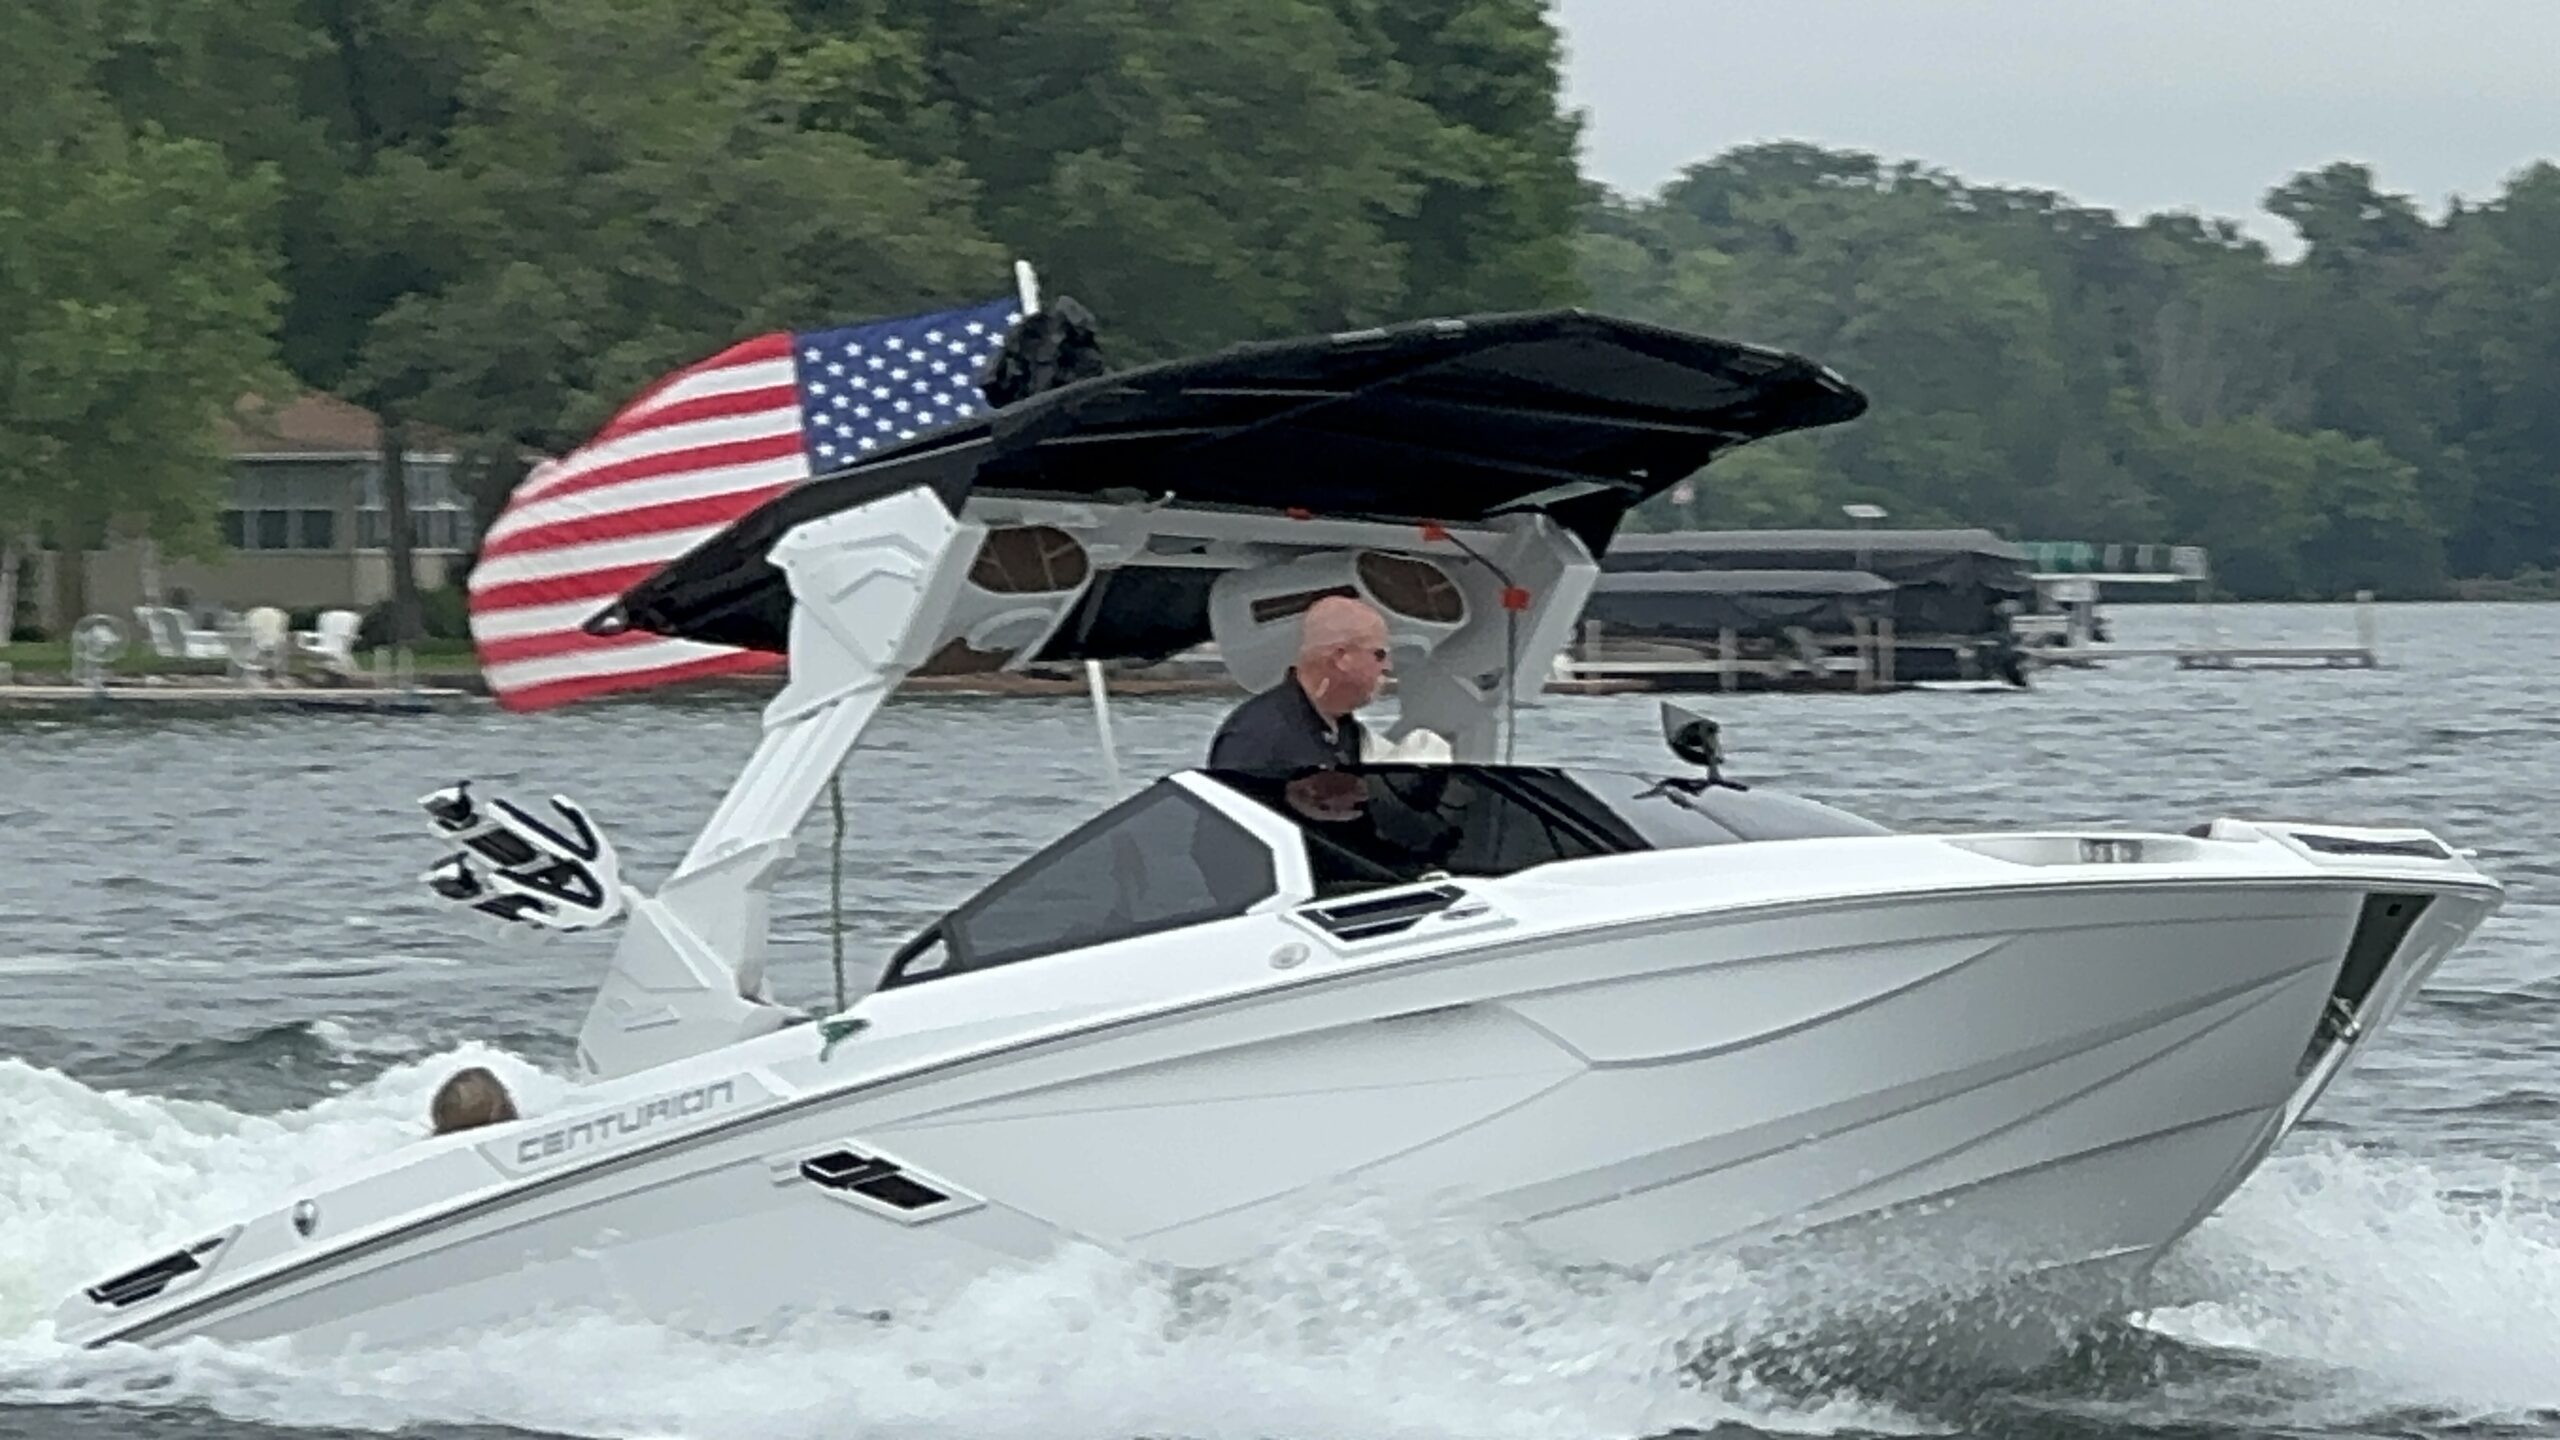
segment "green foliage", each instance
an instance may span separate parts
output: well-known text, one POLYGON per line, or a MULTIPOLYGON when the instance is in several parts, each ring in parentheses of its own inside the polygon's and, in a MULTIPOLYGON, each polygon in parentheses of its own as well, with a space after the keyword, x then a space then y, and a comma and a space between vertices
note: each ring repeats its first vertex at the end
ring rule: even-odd
MULTIPOLYGON (((456 585, 420 592, 418 637, 428 641, 468 642, 469 636, 466 592, 456 585)), ((401 643, 395 632, 396 600, 384 600, 367 609, 358 623, 357 646, 362 649, 401 643)))
POLYGON ((1128 361, 1279 333, 1384 322, 1422 311, 1535 307, 1575 296, 1576 122, 1557 107, 1559 42, 1538 0, 1279 0, 1243 7, 1198 0, 55 0, 0 12, 0 196, 0 331, 10 420, 0 434, 0 496, 53 526, 132 506, 172 538, 195 534, 213 465, 206 398, 303 384, 454 433, 490 457, 569 447, 652 378, 758 331, 908 311, 1004 291, 1017 253, 1103 315, 1113 355, 1128 361), (37 484, 88 507, 59 518, 37 484))
POLYGON ((2274 187, 2267 206, 2302 234, 2302 257, 2281 264, 2229 222, 2168 214, 2132 224, 2043 192, 1971 186, 1943 172, 1790 142, 1743 147, 1695 165, 1651 200, 1596 193, 1585 201, 1577 263, 1604 309, 1802 351, 1841 369, 1877 402, 1865 420, 1721 460, 1685 508, 1659 501, 1643 523, 1829 524, 1852 498, 1885 504, 1898 524, 1981 524, 2023 537, 2204 543, 2225 589, 2258 596, 2446 593, 2449 576, 2560 564, 2560 169, 2541 164, 2516 175, 2496 201, 2431 222, 2360 166, 2337 164, 2274 187))
POLYGON ((211 544, 210 518, 227 470, 221 422, 243 393, 275 383, 273 330, 281 297, 271 225, 280 187, 271 171, 234 172, 217 146, 125 122, 97 82, 111 54, 112 17, 97 6, 0 6, 0 82, 13 90, 0 130, 0 539, 95 542, 118 530, 148 533, 179 552, 211 544))
POLYGON ((953 166, 912 167, 849 132, 818 127, 812 117, 860 111, 856 100, 797 79, 756 81, 748 75, 802 77, 807 59, 775 6, 702 7, 669 0, 562 0, 499 28, 496 6, 446 5, 421 43, 446 46, 468 57, 444 130, 433 141, 388 152, 337 192, 345 229, 410 278, 365 327, 348 370, 354 389, 419 417, 556 451, 576 442, 651 379, 753 332, 855 315, 899 312, 1003 287, 1006 256, 970 224, 973 190, 953 166), (768 105, 768 85, 783 85, 793 102, 768 105))
POLYGON ((1818 525, 1867 500, 1906 524, 1989 524, 2020 535, 2206 543, 2227 587, 2249 594, 2440 593, 2457 577, 2560 569, 2560 168, 2532 166, 2490 201, 2433 220, 2356 164, 2330 165, 2272 186, 2266 204, 2301 233, 2301 257, 2280 264, 2228 222, 2173 214, 2130 223, 2045 191, 1975 185, 1931 167, 1782 141, 1705 158, 1653 197, 1620 198, 1575 176, 1579 119, 1560 108, 1560 41, 1542 0, 274 0, 270 0, 49 0, 0 12, 0 529, 87 540, 118 526, 201 544, 223 471, 217 423, 242 394, 314 386, 461 437, 483 501, 502 495, 530 451, 571 447, 650 379, 752 333, 925 308, 1000 291, 1016 254, 1101 314, 1111 355, 1126 364, 1245 339, 1453 313, 1571 303, 1814 354, 1875 396, 1865 421, 1739 452, 1634 524, 1818 525))

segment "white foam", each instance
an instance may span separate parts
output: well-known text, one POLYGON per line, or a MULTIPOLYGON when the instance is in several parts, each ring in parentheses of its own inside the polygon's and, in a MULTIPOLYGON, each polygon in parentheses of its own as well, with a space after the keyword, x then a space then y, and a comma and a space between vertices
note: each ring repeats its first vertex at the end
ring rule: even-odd
POLYGON ((424 1134, 426 1105, 435 1085, 461 1063, 485 1064, 496 1070, 529 1109, 559 1095, 567 1086, 513 1057, 475 1046, 445 1056, 393 1067, 364 1086, 296 1112, 272 1116, 247 1115, 212 1103, 91 1089, 57 1072, 0 1058, 0 1178, 0 1338, 28 1334, 75 1285, 96 1280, 101 1267, 122 1264, 273 1199, 289 1186, 393 1149, 424 1134))
MULTIPOLYGON (((404 1032, 383 1031, 360 1034, 342 1022, 333 1019, 321 1018, 307 1022, 310 1033, 337 1055, 350 1059, 395 1059, 415 1056, 425 1048, 425 1042, 404 1032)), ((440 1064, 452 1064, 451 1057, 446 1057, 440 1064)))
POLYGON ((1785 1307, 1722 1265, 1679 1267, 1646 1280, 1562 1273, 1486 1226, 1450 1222, 1418 1229, 1385 1209, 1347 1207, 1256 1264, 1203 1282, 1088 1249, 997 1275, 888 1319, 809 1315, 755 1339, 708 1338, 600 1315, 570 1316, 396 1355, 316 1360, 275 1345, 74 1352, 50 1338, 52 1305, 103 1266, 152 1252, 312 1176, 415 1139, 431 1086, 461 1063, 491 1064, 532 1111, 557 1101, 565 1084, 512 1057, 472 1047, 390 1069, 361 1087, 284 1116, 249 1116, 210 1104, 92 1090, 61 1074, 0 1060, 0 1109, 26 1122, 0 1133, 0 1402, 195 1407, 245 1421, 386 1431, 419 1424, 503 1424, 577 1434, 732 1436, 1113 1440, 1144 1434, 1247 1440, 1278 1434, 1356 1433, 1385 1440, 1651 1434, 1730 1423, 1801 1433, 1911 1429, 1889 1410, 1848 1400, 1781 1398, 1735 1367, 1698 1367, 1685 1340, 1751 1326, 1785 1307))
POLYGON ((2163 1282, 2187 1291, 2184 1302, 2143 1317, 2147 1326, 2188 1343, 2253 1352, 2289 1371, 2324 1370, 2317 1394, 2295 1399, 2295 1423, 2330 1423, 2347 1417, 2423 1407, 2481 1419, 2560 1409, 2560 1208, 2545 1176, 2510 1175, 2488 1195, 2450 1194, 2442 1176, 2418 1161, 2331 1146, 2280 1156, 2254 1177, 2164 1270, 2163 1282))

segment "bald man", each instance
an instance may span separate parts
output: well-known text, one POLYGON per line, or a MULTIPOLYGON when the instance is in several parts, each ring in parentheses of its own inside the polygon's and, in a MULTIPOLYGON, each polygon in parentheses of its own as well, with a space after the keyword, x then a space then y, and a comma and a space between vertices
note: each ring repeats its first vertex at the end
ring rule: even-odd
POLYGON ((1352 714, 1374 699, 1388 671, 1388 630, 1383 616, 1368 603, 1346 596, 1327 596, 1302 614, 1297 660, 1278 685, 1241 703, 1220 726, 1210 748, 1209 767, 1281 775, 1355 764, 1361 760, 1362 727, 1352 714))

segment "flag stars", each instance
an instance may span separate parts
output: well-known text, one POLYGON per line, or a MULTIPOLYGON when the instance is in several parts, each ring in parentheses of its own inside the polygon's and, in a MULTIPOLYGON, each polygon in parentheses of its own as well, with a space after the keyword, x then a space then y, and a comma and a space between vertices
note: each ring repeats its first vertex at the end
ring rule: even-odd
POLYGON ((789 353, 807 358, 795 380, 808 454, 817 465, 840 466, 990 411, 976 385, 994 347, 1022 316, 1019 305, 875 324, 798 337, 794 343, 806 348, 789 353))

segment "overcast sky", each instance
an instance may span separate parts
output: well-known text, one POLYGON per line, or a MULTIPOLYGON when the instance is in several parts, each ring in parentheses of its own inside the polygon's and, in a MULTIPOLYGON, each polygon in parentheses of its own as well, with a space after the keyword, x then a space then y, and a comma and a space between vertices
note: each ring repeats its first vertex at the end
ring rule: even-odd
POLYGON ((1651 192, 1686 164, 1755 139, 1792 138, 1929 162, 1972 180, 2047 188, 2129 215, 2179 207, 2247 219, 2252 232, 2281 245, 2291 230, 2258 209, 2260 195, 2295 172, 2347 157, 2373 165, 2384 187, 2416 196, 2432 216, 2451 192, 2482 199, 2532 158, 2560 158, 2560 4, 2552 0, 1555 0, 1567 47, 1567 103, 1585 112, 1584 172, 1628 193, 1651 192))

